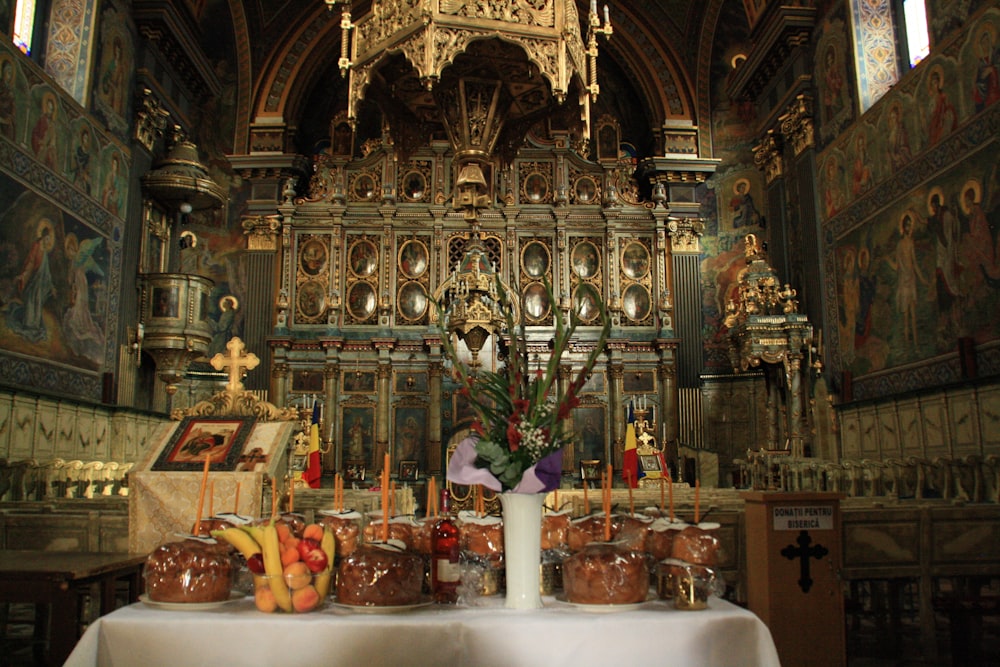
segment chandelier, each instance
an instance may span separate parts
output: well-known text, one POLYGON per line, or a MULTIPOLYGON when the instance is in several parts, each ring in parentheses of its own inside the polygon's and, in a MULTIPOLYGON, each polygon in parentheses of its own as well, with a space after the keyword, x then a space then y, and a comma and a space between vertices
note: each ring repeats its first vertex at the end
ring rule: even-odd
POLYGON ((580 20, 574 0, 543 0, 527 3, 516 0, 498 0, 488 3, 469 3, 462 0, 372 0, 370 11, 355 22, 351 16, 351 0, 323 0, 330 10, 341 5, 341 49, 339 63, 342 76, 348 76, 348 120, 353 123, 366 96, 393 102, 382 106, 386 114, 407 113, 407 123, 442 123, 456 152, 456 163, 486 159, 499 145, 516 146, 534 123, 554 113, 565 101, 575 98, 580 106, 577 118, 582 138, 589 139, 590 105, 598 96, 597 73, 598 35, 612 35, 609 12, 605 6, 602 23, 595 0, 591 1, 586 44, 581 34, 580 20))

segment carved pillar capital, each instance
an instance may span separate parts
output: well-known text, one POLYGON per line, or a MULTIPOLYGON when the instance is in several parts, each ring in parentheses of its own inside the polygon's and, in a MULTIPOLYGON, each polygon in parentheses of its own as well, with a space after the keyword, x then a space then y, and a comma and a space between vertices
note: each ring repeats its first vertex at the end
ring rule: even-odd
POLYGON ((276 251, 278 247, 278 234, 281 229, 282 223, 281 215, 255 215, 253 216, 244 216, 241 221, 243 232, 247 237, 247 249, 253 251, 276 251))
POLYGON ((778 118, 782 135, 791 146, 796 157, 805 150, 815 147, 814 132, 814 114, 812 97, 805 94, 799 94, 788 108, 785 113, 778 118))
POLYGON ((781 134, 772 129, 767 131, 758 144, 752 148, 755 164, 765 175, 765 180, 769 184, 783 175, 783 162, 782 153, 783 143, 781 134))

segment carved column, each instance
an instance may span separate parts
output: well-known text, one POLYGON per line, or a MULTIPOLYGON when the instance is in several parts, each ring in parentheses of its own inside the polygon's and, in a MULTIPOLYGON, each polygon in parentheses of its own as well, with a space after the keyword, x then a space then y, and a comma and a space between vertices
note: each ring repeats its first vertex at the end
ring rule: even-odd
POLYGON ((783 176, 782 135, 772 129, 767 131, 758 144, 753 147, 754 161, 756 166, 764 173, 766 183, 770 185, 775 179, 783 176))
MULTIPOLYGON (((573 376, 573 369, 571 364, 560 364, 558 369, 557 390, 557 396, 563 396, 571 381, 573 376)), ((574 441, 569 443, 564 449, 562 459, 562 472, 572 474, 575 469, 576 454, 574 441)), ((574 423, 572 410, 566 420, 565 429, 569 432, 574 432, 574 423)))
POLYGON ((784 140, 792 149, 794 156, 798 157, 805 150, 815 148, 813 112, 813 101, 811 96, 804 94, 800 94, 784 113, 778 119, 784 140))
POLYGON ((790 442, 790 450, 793 457, 804 457, 803 436, 803 412, 802 407, 803 403, 801 379, 801 368, 802 354, 788 354, 785 359, 785 370, 788 387, 788 430, 790 442))
POLYGON ((677 443, 679 435, 678 431, 679 417, 679 395, 677 383, 675 361, 662 359, 657 368, 657 376, 659 385, 658 394, 660 403, 659 410, 661 424, 659 437, 664 450, 664 455, 668 464, 676 470, 678 452, 677 443))

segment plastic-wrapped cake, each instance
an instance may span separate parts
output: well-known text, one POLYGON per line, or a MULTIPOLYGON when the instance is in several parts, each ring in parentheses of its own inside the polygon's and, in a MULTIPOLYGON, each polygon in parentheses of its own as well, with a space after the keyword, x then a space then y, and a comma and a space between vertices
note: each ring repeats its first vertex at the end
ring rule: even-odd
POLYGON ((161 545, 148 556, 144 571, 146 593, 151 601, 174 603, 198 603, 226 601, 230 598, 235 570, 231 549, 228 544, 219 544, 213 540, 187 539, 161 545))
POLYGON ((419 554, 405 549, 401 543, 362 544, 350 555, 341 560, 337 580, 337 603, 359 606, 390 606, 411 605, 420 603, 424 575, 423 560, 419 554))
POLYGON ((603 605, 640 603, 646 600, 649 588, 649 574, 644 554, 612 542, 592 542, 563 562, 563 583, 566 600, 573 603, 603 605))

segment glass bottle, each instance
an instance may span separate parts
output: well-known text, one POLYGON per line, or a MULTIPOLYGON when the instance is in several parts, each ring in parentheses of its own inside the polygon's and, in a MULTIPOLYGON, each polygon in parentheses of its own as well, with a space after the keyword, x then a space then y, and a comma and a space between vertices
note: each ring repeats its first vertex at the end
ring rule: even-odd
POLYGON ((432 536, 431 589, 435 603, 453 604, 457 602, 457 591, 460 581, 460 555, 459 532, 450 512, 450 494, 448 489, 441 489, 440 504, 441 517, 435 525, 432 536))

